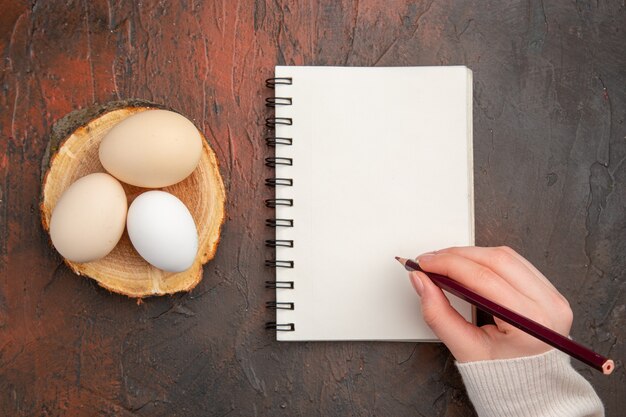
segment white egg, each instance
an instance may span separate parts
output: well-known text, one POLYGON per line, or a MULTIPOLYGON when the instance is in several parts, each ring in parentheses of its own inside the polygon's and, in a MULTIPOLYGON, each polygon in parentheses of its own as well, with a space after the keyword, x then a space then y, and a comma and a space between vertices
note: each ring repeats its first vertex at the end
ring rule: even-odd
POLYGON ((132 203, 128 210, 127 221, 127 228, 130 239, 137 252, 150 264, 160 269, 171 272, 181 272, 187 270, 193 265, 198 249, 198 236, 196 226, 190 212, 181 200, 169 193, 162 191, 148 191, 138 196, 132 203))

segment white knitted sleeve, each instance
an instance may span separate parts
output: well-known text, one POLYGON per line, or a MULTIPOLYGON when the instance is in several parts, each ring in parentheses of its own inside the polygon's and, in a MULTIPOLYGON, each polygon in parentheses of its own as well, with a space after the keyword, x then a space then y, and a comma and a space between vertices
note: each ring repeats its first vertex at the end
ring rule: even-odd
POLYGON ((456 363, 476 411, 480 417, 526 417, 530 416, 547 417, 604 417, 604 407, 591 385, 571 366, 569 356, 554 349, 543 354, 515 359, 482 361, 463 363, 456 363))

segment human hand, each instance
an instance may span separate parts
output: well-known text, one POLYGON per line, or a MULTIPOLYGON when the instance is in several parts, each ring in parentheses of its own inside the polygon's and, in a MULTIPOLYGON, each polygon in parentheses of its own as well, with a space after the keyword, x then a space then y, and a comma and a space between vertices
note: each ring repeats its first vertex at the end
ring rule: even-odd
MULTIPOLYGON (((478 247, 455 247, 421 255, 418 258, 419 266, 426 271, 448 276, 481 295, 537 322, 565 336, 569 335, 573 317, 569 304, 544 275, 518 253, 507 247, 490 248, 478 247)), ((448 348, 456 359, 460 362, 515 358, 540 354, 550 350, 550 346, 498 318, 494 318, 496 324, 479 327, 467 322, 450 304, 443 292, 423 272, 410 272, 412 284, 421 298, 422 313, 425 321, 448 348)))

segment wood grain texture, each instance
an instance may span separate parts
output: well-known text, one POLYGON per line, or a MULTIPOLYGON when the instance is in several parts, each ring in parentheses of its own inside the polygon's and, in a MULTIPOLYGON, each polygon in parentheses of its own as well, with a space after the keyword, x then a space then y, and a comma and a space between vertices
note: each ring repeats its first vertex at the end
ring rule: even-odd
POLYGON ((0 100, 0 414, 15 416, 100 415, 135 416, 319 416, 342 415, 383 416, 467 416, 473 413, 447 349, 437 344, 377 343, 275 343, 273 335, 260 330, 269 317, 263 302, 272 296, 261 284, 273 274, 262 265, 269 253, 261 244, 269 235, 262 221, 273 213, 261 203, 272 193, 262 183, 270 173, 264 166, 264 79, 271 76, 274 64, 363 65, 417 65, 466 64, 474 71, 474 128, 477 244, 485 245, 509 244, 536 264, 569 299, 576 315, 572 337, 617 360, 617 369, 610 378, 575 364, 597 389, 611 416, 620 416, 626 406, 624 359, 626 352, 626 163, 625 117, 626 111, 626 58, 623 47, 626 10, 623 2, 461 1, 327 1, 323 2, 243 1, 137 2, 4 0, 0 17, 1 88, 0 100), (53 123, 70 111, 113 100, 139 98, 168 105, 190 117, 203 132, 218 156, 228 196, 227 219, 216 258, 204 267, 204 280, 190 293, 148 300, 139 305, 72 274, 52 248, 37 218, 42 159, 53 123))
MULTIPOLYGON (((77 263, 64 258, 67 266, 77 274, 95 279, 101 286, 114 292, 137 298, 188 291, 196 286, 202 279, 204 264, 214 257, 220 237, 220 230, 224 220, 225 192, 214 152, 201 134, 202 152, 198 165, 190 176, 175 184, 159 188, 179 198, 189 210, 198 231, 198 251, 193 265, 185 271, 174 273, 163 271, 146 262, 133 247, 126 231, 111 252, 102 259, 86 263, 77 263)), ((102 140, 112 128, 130 116, 159 107, 148 103, 132 105, 125 100, 108 103, 102 106, 71 112, 52 127, 52 131, 62 130, 74 121, 71 132, 64 137, 50 136, 49 145, 42 160, 42 168, 45 172, 42 182, 41 219, 44 230, 49 232, 52 214, 64 192, 77 180, 87 175, 99 172, 106 172, 100 161, 98 150, 102 140)), ((129 206, 141 194, 148 189, 121 183, 129 206)))

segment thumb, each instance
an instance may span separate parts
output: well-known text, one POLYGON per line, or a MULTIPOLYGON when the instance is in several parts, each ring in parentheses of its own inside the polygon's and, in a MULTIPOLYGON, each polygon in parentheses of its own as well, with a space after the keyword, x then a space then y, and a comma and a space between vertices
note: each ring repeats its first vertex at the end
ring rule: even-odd
POLYGON ((414 287, 421 298, 421 309, 424 320, 437 336, 450 350, 457 360, 462 362, 468 360, 476 355, 477 350, 482 350, 484 343, 484 333, 478 328, 464 319, 451 305, 444 293, 422 272, 415 271, 410 273, 410 278, 414 287))

